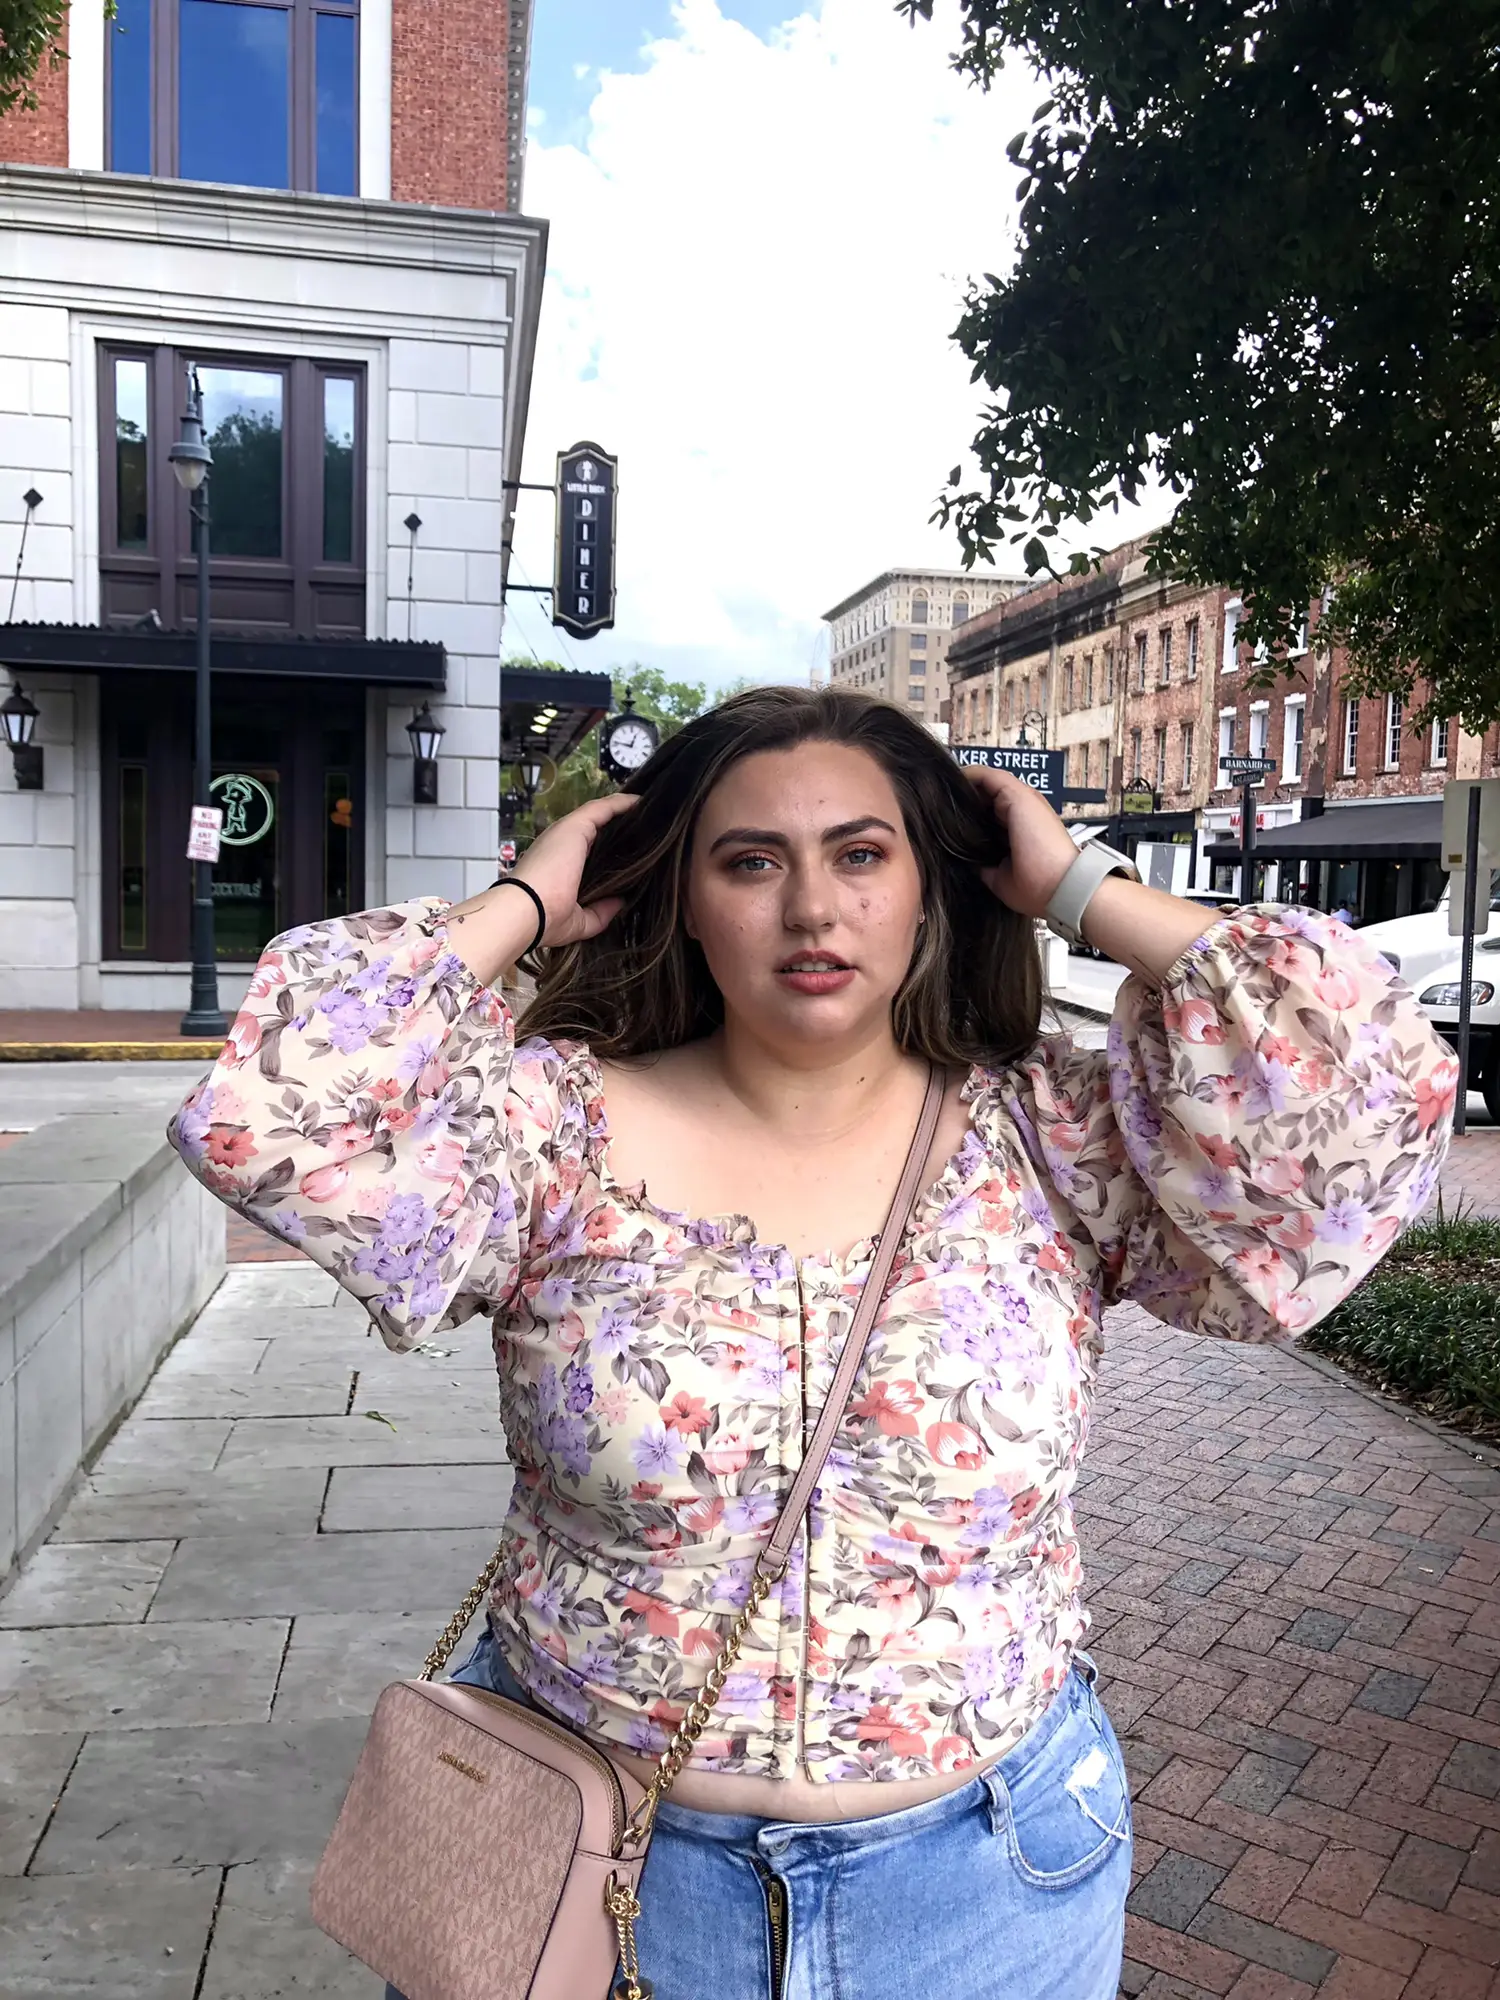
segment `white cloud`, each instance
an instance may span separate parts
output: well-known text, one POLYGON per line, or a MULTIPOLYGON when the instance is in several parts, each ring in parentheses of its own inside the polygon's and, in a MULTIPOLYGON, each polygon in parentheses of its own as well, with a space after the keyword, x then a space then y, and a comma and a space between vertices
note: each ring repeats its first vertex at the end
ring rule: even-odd
MULTIPOLYGON (((927 524, 934 497, 974 431, 982 397, 950 339, 968 276, 1006 266, 1014 252, 1014 174, 1003 148, 1042 93, 1029 73, 1008 71, 987 98, 960 80, 945 62, 957 39, 954 8, 914 30, 877 0, 827 0, 763 39, 721 15, 715 0, 680 0, 672 34, 651 45, 640 73, 603 75, 591 107, 587 149, 529 140, 525 206, 552 219, 550 263, 529 425, 527 478, 550 478, 553 451, 587 436, 621 457, 618 628, 572 653, 586 666, 636 658, 718 683, 736 675, 803 679, 821 639, 820 612, 888 564, 958 562, 957 537, 927 524)), ((533 582, 550 573, 551 523, 545 501, 521 496, 516 552, 533 582)), ((538 647, 556 643, 535 599, 520 599, 517 622, 538 647)))

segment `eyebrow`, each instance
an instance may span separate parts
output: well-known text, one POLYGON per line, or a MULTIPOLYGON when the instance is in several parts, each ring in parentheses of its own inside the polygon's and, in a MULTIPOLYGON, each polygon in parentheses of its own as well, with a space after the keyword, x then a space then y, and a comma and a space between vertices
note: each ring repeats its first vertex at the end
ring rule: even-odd
MULTIPOLYGON (((741 827, 727 830, 712 843, 709 850, 710 855, 729 844, 766 845, 786 849, 791 845, 787 836, 774 830, 741 827)), ((826 830, 822 836, 824 844, 834 843, 872 829, 879 829, 894 835, 897 829, 877 816, 870 815, 841 823, 826 830)))

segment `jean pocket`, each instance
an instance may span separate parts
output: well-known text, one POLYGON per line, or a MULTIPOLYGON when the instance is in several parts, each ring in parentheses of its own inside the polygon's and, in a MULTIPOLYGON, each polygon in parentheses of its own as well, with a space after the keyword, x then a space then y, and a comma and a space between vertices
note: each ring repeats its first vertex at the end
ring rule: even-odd
POLYGON ((1131 1813, 1128 1783, 1119 1747, 1109 1723, 1090 1694, 1081 1690, 1069 1717, 1038 1756, 1008 1774, 1004 1758, 989 1774, 1003 1809, 1004 1829, 1012 1861, 1021 1878, 1036 1888, 1065 1889, 1087 1878, 1131 1843, 1131 1813))

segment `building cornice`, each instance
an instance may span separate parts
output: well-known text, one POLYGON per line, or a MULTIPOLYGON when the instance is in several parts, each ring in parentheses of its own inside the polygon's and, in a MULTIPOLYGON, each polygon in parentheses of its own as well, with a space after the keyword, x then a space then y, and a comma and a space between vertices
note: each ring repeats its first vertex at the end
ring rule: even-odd
POLYGON ((491 276, 510 272, 545 253, 547 225, 543 219, 492 212, 177 181, 68 169, 6 165, 0 166, 0 228, 9 236, 27 232, 101 236, 181 249, 241 252, 491 276))
POLYGON ((881 590, 899 582, 968 584, 976 582, 1009 586, 1016 594, 1028 589, 1030 580, 1024 577, 976 570, 903 567, 888 569, 820 615, 824 622, 829 622, 867 600, 881 590))

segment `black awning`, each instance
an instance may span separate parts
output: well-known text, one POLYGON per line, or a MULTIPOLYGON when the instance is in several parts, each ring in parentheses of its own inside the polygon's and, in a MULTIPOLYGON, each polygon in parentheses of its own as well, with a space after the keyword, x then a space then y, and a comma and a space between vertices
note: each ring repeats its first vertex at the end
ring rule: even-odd
POLYGON ((506 663, 500 673, 501 763, 517 764, 527 749, 538 750, 559 764, 607 714, 613 706, 612 680, 607 673, 516 666, 506 663))
MULTIPOLYGON (((351 637, 316 639, 213 632, 212 661, 214 672, 264 678, 327 679, 444 690, 446 683, 446 653, 441 642, 395 641, 351 637)), ((196 651, 196 633, 153 629, 45 624, 0 624, 0 665, 46 671, 194 671, 196 651)))
MULTIPOLYGON (((1320 816, 1255 833, 1255 859, 1324 861, 1441 860, 1442 799, 1436 797, 1417 801, 1329 808, 1320 816)), ((1237 837, 1208 846, 1205 853, 1211 861, 1237 863, 1241 850, 1237 837)))

